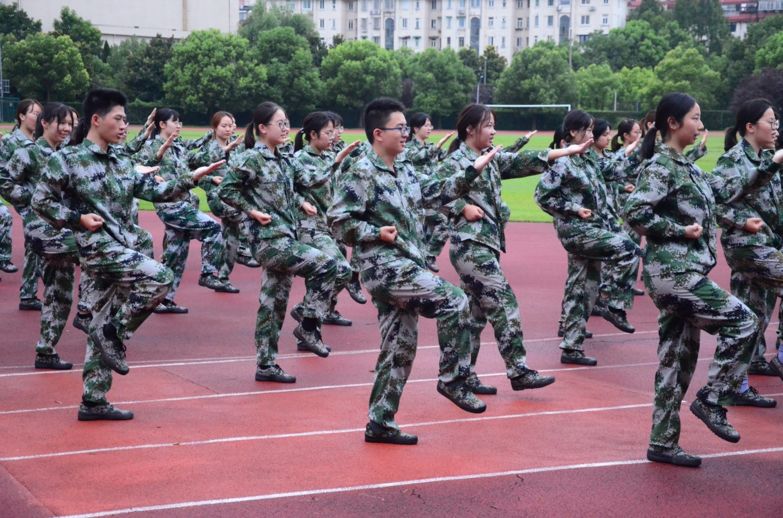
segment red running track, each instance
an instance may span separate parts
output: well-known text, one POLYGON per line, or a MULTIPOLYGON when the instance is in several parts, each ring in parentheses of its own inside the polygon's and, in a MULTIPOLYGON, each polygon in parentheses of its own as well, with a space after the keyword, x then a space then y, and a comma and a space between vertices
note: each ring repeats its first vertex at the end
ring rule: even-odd
MULTIPOLYGON (((1 516, 29 516, 144 513, 155 516, 454 516, 581 515, 778 516, 783 499, 777 487, 783 473, 783 441, 780 436, 781 410, 732 409, 729 415, 743 436, 736 446, 718 440, 685 409, 681 442, 686 449, 706 456, 702 469, 690 470, 645 462, 657 344, 656 310, 647 297, 638 298, 630 317, 638 331, 633 335, 620 334, 604 321, 591 320, 589 327, 595 334, 586 349, 601 362, 594 369, 561 366, 555 333, 567 261, 550 224, 511 224, 509 228, 509 252, 501 260, 520 301, 531 367, 555 374, 558 382, 544 390, 511 392, 490 331, 486 332, 478 369, 484 380, 499 386, 499 395, 485 397, 489 411, 480 415, 465 414, 435 392, 438 351, 434 322, 422 318, 418 357, 398 415, 399 424, 421 437, 417 447, 364 444, 362 434, 379 339, 373 306, 359 306, 345 296, 339 307, 355 324, 349 328, 326 327, 325 338, 335 350, 328 359, 296 353, 290 318, 283 327, 280 364, 299 377, 295 386, 254 382, 253 331, 260 271, 238 266, 231 280, 242 290, 239 295, 217 294, 196 286, 199 264, 198 244, 194 242, 178 301, 191 309, 188 315, 153 315, 129 343, 130 375, 116 376, 111 400, 136 414, 134 421, 117 423, 80 423, 75 418, 81 390, 80 370, 85 338, 77 329, 67 327, 58 349, 78 369, 63 373, 37 372, 31 368, 39 315, 16 310, 19 274, 3 274, 0 289, 0 485, 1 516)), ((705 334, 694 387, 704 382, 715 339, 705 334)), ((751 383, 780 400, 783 388, 779 379, 754 377, 751 383)), ((142 224, 154 232, 159 257, 162 226, 154 213, 142 213, 142 224)), ((444 278, 457 282, 446 253, 439 259, 444 278)), ((16 219, 14 259, 21 266, 21 231, 16 219)), ((713 278, 727 287, 728 273, 722 261, 713 278)), ((290 300, 296 302, 303 296, 303 283, 297 280, 290 300)))

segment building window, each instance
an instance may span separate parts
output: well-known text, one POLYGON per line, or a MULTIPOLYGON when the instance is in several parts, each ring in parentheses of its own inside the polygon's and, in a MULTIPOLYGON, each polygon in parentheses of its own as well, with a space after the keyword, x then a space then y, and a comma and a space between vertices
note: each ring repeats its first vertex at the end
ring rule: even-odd
POLYGON ((394 0, 385 0, 384 7, 385 10, 390 11, 394 9, 394 0))
POLYGON ((580 17, 580 21, 581 25, 589 25, 590 21, 590 16, 588 15, 583 15, 580 17))
POLYGON ((517 18, 516 24, 516 28, 519 29, 524 29, 524 19, 522 18, 517 18))
POLYGON ((502 38, 501 36, 501 49, 505 49, 506 47, 506 39, 504 35, 502 38))
POLYGON ((590 0, 581 0, 581 4, 584 5, 588 5, 590 4, 590 0))
POLYGON ((380 30, 381 22, 380 24, 381 21, 379 17, 375 17, 374 19, 373 17, 373 30, 380 30))
POLYGON ((451 29, 452 27, 452 18, 453 17, 450 16, 446 17, 446 27, 447 29, 451 29))
POLYGON ((436 29, 437 27, 437 19, 432 19, 431 22, 431 29, 436 29))
POLYGON ((367 31, 367 24, 368 26, 367 19, 362 17, 360 26, 362 31, 365 32, 367 31))
POLYGON ((516 40, 516 46, 518 49, 522 47, 522 39, 521 37, 517 37, 516 40))
POLYGON ((488 26, 489 28, 493 28, 494 26, 494 17, 488 17, 488 26))
POLYGON ((420 0, 416 0, 415 3, 415 10, 420 10, 420 0))
POLYGON ((404 48, 408 48, 408 38, 406 37, 401 37, 400 39, 401 47, 404 48))
POLYGON ((609 22, 609 18, 608 15, 603 15, 602 20, 602 25, 607 26, 609 22))
POLYGON ((420 48, 421 38, 419 37, 414 37, 414 43, 415 48, 419 49, 420 48))
POLYGON ((482 0, 471 0, 471 7, 474 8, 479 8, 480 6, 480 1, 482 0))
MULTIPOLYGON (((433 10, 437 10, 437 0, 432 0, 431 3, 431 9, 433 10)), ((434 45, 434 40, 433 43, 434 45)))
POLYGON ((435 39, 431 39, 430 42, 431 48, 437 48, 437 40, 435 39))
POLYGON ((420 18, 416 18, 415 21, 415 29, 418 30, 421 28, 420 25, 420 18))
POLYGON ((410 5, 410 0, 400 0, 400 10, 408 10, 410 5))
POLYGON ((451 48, 451 37, 447 37, 446 42, 447 47, 451 48))
POLYGON ((402 27, 403 29, 407 29, 408 23, 408 19, 406 18, 402 18, 402 27))
POLYGON ((458 40, 458 47, 460 48, 464 48, 465 44, 465 38, 463 37, 459 37, 458 40))
POLYGON ((348 20, 348 28, 349 30, 353 30, 354 28, 354 20, 348 20))
POLYGON ((538 28, 539 26, 539 17, 537 14, 534 18, 534 27, 538 28))
POLYGON ((494 38, 493 36, 489 36, 488 39, 488 45, 494 45, 494 38))
POLYGON ((458 27, 461 28, 465 28, 465 17, 463 16, 459 16, 461 17, 457 17, 458 23, 458 27))
POLYGON ((580 35, 578 36, 578 40, 580 43, 584 43, 588 41, 590 36, 588 35, 580 35))
POLYGON ((333 19, 331 21, 331 26, 332 30, 336 30, 336 21, 337 20, 333 19))
POLYGON ((501 29, 506 29, 506 27, 507 21, 505 16, 501 18, 501 29))
POLYGON ((325 0, 320 0, 319 5, 320 9, 324 9, 325 7, 325 0))
POLYGON ((368 0, 362 0, 361 6, 361 10, 362 12, 366 12, 368 9, 368 0))
POLYGON ((488 7, 492 8, 496 5, 495 4, 494 0, 488 0, 488 7))
POLYGON ((319 19, 319 27, 322 29, 326 28, 325 27, 325 23, 324 19, 319 19))
POLYGON ((348 4, 348 9, 349 11, 353 11, 354 9, 354 3, 353 1, 349 1, 348 4))
POLYGON ((546 5, 550 6, 553 6, 554 2, 554 0, 548 0, 548 4, 546 5))
POLYGON ((312 9, 312 4, 311 0, 303 0, 302 5, 303 10, 308 10, 312 9))
POLYGON ((380 45, 380 37, 378 36, 373 36, 372 39, 373 43, 377 44, 375 45, 380 45))
POLYGON ((553 25, 554 20, 554 16, 552 15, 548 15, 547 18, 547 26, 552 27, 553 25))
POLYGON ((517 0, 517 8, 520 9, 524 8, 524 0, 517 0))
POLYGON ((464 9, 466 5, 466 0, 459 0, 459 7, 464 9))

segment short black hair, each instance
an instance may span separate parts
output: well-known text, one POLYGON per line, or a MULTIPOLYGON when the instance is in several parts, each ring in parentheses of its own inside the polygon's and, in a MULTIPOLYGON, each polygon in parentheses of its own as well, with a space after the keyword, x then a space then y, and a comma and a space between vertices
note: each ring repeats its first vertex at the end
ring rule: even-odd
POLYGON ((92 116, 96 114, 102 117, 109 113, 114 107, 119 106, 125 107, 127 104, 127 98, 122 92, 113 89, 97 88, 89 91, 86 96, 83 102, 83 116, 79 121, 79 123, 70 142, 71 145, 77 145, 81 143, 87 135, 91 126, 91 122, 92 116))
POLYGON ((404 113, 405 109, 402 103, 394 99, 386 97, 381 97, 373 100, 366 105, 363 116, 365 131, 369 143, 372 144, 374 140, 373 133, 375 129, 386 127, 391 114, 397 112, 404 113))

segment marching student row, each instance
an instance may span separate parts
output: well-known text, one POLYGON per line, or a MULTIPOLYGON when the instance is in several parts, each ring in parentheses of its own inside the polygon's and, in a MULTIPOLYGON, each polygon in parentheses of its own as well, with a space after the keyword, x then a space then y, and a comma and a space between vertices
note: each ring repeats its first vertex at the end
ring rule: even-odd
POLYGON ((639 123, 622 121, 611 153, 609 124, 577 109, 567 114, 548 151, 520 151, 531 135, 518 140, 508 151, 494 145, 495 115, 488 107, 471 103, 460 114, 448 153, 441 149, 451 134, 435 145, 426 143, 433 126, 425 114, 415 114, 409 127, 401 103, 384 97, 367 104, 363 118, 367 141, 345 146, 339 137, 343 122, 331 111, 308 114, 291 148, 286 111, 268 101, 256 107, 243 139, 232 139, 236 126, 232 114, 218 111, 212 119, 212 132, 195 142, 181 141, 179 115, 169 108, 154 111, 139 136, 127 143, 126 98, 117 90, 95 89, 87 95, 78 125, 72 110, 58 103, 20 105, 17 130, 0 141, 0 192, 23 217, 26 249, 43 265, 44 297, 35 368, 69 369, 72 365, 60 359, 55 349, 70 310, 75 264, 82 268, 76 326, 88 334, 79 420, 130 420, 134 415, 108 403, 113 371, 128 374, 125 343, 152 312, 187 312, 173 301, 192 239, 202 240, 202 268, 199 284, 217 291, 238 292, 228 279, 235 262, 264 267, 256 325, 257 381, 296 382, 275 361, 293 275, 305 277, 306 295, 292 310, 298 349, 327 357, 332 349, 322 339, 321 324, 351 325, 335 309, 337 295, 344 287, 360 303, 359 277, 378 311, 381 339, 365 434, 365 441, 415 445, 417 436, 401 432, 394 419, 416 352, 418 316, 436 319, 441 352, 437 391, 465 411, 479 413, 487 408, 478 395, 496 394, 497 389, 482 382, 474 371, 482 331, 490 322, 513 390, 542 388, 556 381, 528 366, 518 303, 500 265, 510 211, 501 199, 501 179, 541 175, 534 197, 542 209, 553 216, 556 233, 568 255, 568 272, 560 320, 562 364, 597 365, 583 350, 589 314, 598 314, 626 333, 635 331, 627 319, 642 254, 644 284, 661 313, 659 358, 649 460, 696 467, 701 461, 679 447, 679 408, 697 363, 700 329, 718 335, 718 346, 705 384, 690 408, 716 435, 736 443, 740 435, 726 419, 726 405, 776 406, 748 385, 748 370, 752 359, 758 373, 783 377, 782 351, 767 364, 763 336, 783 281, 780 167, 783 151, 773 152, 778 135, 777 117, 769 101, 755 100, 744 104, 726 138, 727 150, 710 176, 693 164, 704 151, 704 140, 693 155, 685 152, 702 130, 698 103, 685 93, 664 95, 649 122, 641 145, 639 123), (165 228, 163 264, 153 260, 151 235, 137 224, 136 198, 153 201, 165 228), (732 296, 706 277, 715 264, 717 225, 723 226, 722 242, 732 273, 732 296), (435 260, 449 237, 451 262, 462 282, 459 288, 438 277, 435 260), (203 186, 210 208, 223 225, 201 212, 190 189, 203 186))

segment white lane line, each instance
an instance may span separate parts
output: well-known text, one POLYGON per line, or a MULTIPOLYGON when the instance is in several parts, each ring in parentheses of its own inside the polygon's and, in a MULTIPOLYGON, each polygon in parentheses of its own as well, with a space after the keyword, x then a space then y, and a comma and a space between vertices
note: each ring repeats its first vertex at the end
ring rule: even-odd
MULTIPOLYGON (((162 360, 149 360, 129 363, 130 367, 136 369, 174 367, 200 365, 235 363, 253 360, 256 356, 237 356, 222 358, 197 358, 162 360)), ((26 371, 0 374, 0 379, 24 376, 80 375, 83 364, 74 364, 75 369, 67 371, 31 371, 29 366, 5 367, 0 367, 0 369, 9 369, 13 368, 26 369, 26 371)), ((329 356, 351 356, 369 354, 378 355, 379 349, 377 348, 332 352, 329 356)), ((277 359, 290 359, 313 358, 311 353, 292 353, 290 354, 279 354, 277 359)), ((558 337, 524 340, 526 344, 560 341, 558 337)), ((608 333, 594 335, 594 338, 628 336, 626 333, 608 333)), ((439 345, 426 345, 417 347, 417 350, 439 349, 439 345)), ((637 331, 634 335, 657 334, 657 331, 637 331)), ((481 342, 481 346, 496 346, 496 341, 481 342)))
MULTIPOLYGON (((0 457, 0 462, 12 462, 101 453, 110 453, 135 450, 167 448, 181 446, 198 446, 227 443, 308 437, 363 432, 365 427, 360 428, 323 430, 277 434, 271 434, 248 436, 229 437, 191 441, 146 444, 56 452, 20 456, 0 457)), ((652 407, 652 403, 643 403, 614 406, 542 411, 510 414, 429 421, 400 425, 401 428, 416 428, 468 423, 485 422, 533 417, 594 413, 612 411, 652 407)))
MULTIPOLYGON (((183 396, 145 400, 131 400, 114 402, 115 405, 148 404, 228 398, 280 394, 326 390, 336 390, 372 386, 373 382, 365 382, 361 383, 301 387, 285 389, 265 390, 183 396)), ((642 362, 638 363, 575 367, 567 367, 552 369, 542 369, 538 372, 547 373, 604 370, 653 366, 657 366, 659 362, 642 362)), ((62 405, 54 407, 29 408, 0 411, 0 416, 8 415, 76 409, 80 405, 62 405)), ((437 378, 410 379, 406 384, 427 383, 438 382, 437 378)), ((506 372, 479 374, 481 378, 498 377, 506 377, 506 372)), ((702 361, 712 360, 711 356, 697 360, 702 361)))
MULTIPOLYGON (((505 471, 405 480, 371 484, 295 491, 219 499, 214 499, 135 507, 77 515, 69 515, 64 518, 93 518, 125 514, 161 511, 233 504, 308 496, 344 493, 417 485, 484 479, 533 474, 628 466, 651 463, 645 459, 630 459, 615 461, 603 461, 588 463, 522 469, 505 471)), ((783 447, 766 448, 700 455, 704 459, 717 458, 724 458, 766 454, 783 452, 783 447)))

